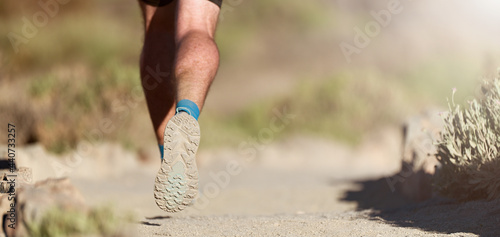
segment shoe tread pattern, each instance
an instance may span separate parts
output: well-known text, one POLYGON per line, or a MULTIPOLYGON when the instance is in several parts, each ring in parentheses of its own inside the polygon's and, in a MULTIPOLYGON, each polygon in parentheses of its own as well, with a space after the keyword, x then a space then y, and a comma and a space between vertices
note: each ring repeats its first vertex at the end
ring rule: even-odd
POLYGON ((200 130, 198 122, 193 117, 186 113, 179 113, 172 118, 167 124, 164 134, 164 158, 160 169, 155 179, 154 195, 156 203, 159 208, 167 212, 179 212, 191 205, 197 194, 198 184, 198 174, 195 156, 199 145, 200 137, 200 130))

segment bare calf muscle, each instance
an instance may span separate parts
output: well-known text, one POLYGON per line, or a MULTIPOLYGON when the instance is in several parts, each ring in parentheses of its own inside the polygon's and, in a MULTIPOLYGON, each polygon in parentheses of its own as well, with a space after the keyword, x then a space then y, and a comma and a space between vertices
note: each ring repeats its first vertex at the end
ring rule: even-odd
POLYGON ((140 3, 144 19, 145 36, 140 62, 141 79, 150 115, 160 149, 162 160, 162 165, 155 180, 154 196, 157 204, 161 209, 170 212, 180 211, 192 203, 197 193, 198 175, 196 167, 195 156, 199 143, 199 126, 197 120, 209 90, 210 86, 214 79, 219 65, 219 53, 214 38, 221 0, 147 0, 140 3), (162 71, 155 73, 162 76, 153 84, 149 83, 152 76, 152 68, 162 71))

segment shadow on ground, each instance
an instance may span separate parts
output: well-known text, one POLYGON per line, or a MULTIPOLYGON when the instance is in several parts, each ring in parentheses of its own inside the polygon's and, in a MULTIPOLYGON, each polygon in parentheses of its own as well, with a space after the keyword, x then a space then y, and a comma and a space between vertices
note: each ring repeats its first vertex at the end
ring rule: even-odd
POLYGON ((141 222, 137 222, 142 225, 153 226, 160 226, 160 224, 148 222, 146 221, 139 221, 141 222))
POLYGON ((146 217, 147 220, 158 220, 169 219, 172 217, 170 216, 155 216, 153 217, 146 217))
POLYGON ((360 186, 360 190, 351 190, 346 192, 342 200, 357 202, 357 208, 360 210, 372 209, 371 217, 381 218, 388 223, 396 226, 421 229, 426 231, 450 234, 455 233, 469 233, 487 237, 500 235, 500 199, 491 201, 475 201, 463 203, 443 198, 433 198, 420 202, 413 201, 406 198, 396 190, 392 192, 386 178, 380 178, 382 179, 361 181, 356 183, 360 186))
POLYGON ((149 221, 162 220, 169 219, 172 217, 170 216, 154 216, 150 217, 146 217, 144 218, 148 221, 139 221, 138 223, 142 225, 151 226, 161 226, 161 224, 151 222, 149 221))

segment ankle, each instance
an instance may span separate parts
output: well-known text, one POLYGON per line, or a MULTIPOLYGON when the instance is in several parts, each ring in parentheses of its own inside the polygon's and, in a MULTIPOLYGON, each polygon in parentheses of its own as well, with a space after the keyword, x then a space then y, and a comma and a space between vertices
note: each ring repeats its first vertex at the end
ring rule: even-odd
POLYGON ((187 99, 183 99, 178 102, 176 106, 176 114, 180 113, 181 112, 185 112, 192 116, 193 116, 197 121, 200 114, 200 111, 197 105, 192 101, 187 99))

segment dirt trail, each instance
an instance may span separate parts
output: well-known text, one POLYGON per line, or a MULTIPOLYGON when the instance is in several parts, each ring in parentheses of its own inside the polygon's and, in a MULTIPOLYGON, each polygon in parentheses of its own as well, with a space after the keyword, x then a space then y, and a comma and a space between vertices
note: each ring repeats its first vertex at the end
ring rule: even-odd
POLYGON ((91 205, 112 202, 115 206, 134 211, 138 219, 135 224, 139 236, 494 236, 499 231, 500 217, 499 202, 474 202, 463 205, 443 200, 431 200, 422 204, 411 204, 390 193, 384 177, 394 173, 399 169, 399 152, 397 135, 391 131, 355 149, 337 143, 311 138, 291 138, 271 144, 251 158, 232 148, 200 151, 198 158, 200 169, 200 198, 197 204, 183 212, 176 214, 165 213, 156 207, 152 195, 153 180, 159 164, 152 162, 146 165, 131 166, 120 173, 103 177, 81 176, 77 170, 71 179, 82 191, 91 205), (384 202, 400 207, 384 210, 375 204, 384 202), (242 169, 235 172, 235 164, 242 169), (372 183, 358 182, 366 179, 372 183))

